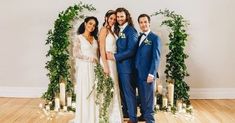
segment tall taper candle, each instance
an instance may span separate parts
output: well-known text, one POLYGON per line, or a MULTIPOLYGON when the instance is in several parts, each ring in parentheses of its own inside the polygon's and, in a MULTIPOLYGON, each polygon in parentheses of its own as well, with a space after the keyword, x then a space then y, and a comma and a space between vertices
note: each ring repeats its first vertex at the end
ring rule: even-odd
POLYGON ((65 103, 65 84, 66 83, 62 82, 60 84, 60 99, 61 105, 63 105, 64 107, 65 103))
POLYGON ((174 85, 171 83, 169 83, 168 86, 168 97, 170 105, 173 106, 174 100, 174 85))

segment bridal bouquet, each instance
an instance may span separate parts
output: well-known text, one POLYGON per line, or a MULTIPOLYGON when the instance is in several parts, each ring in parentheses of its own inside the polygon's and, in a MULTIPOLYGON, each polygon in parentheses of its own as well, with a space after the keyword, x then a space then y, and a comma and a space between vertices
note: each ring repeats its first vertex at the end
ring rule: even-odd
POLYGON ((103 122, 108 123, 109 115, 109 114, 108 110, 110 105, 113 98, 114 87, 114 83, 111 77, 107 75, 103 72, 103 69, 101 65, 100 64, 96 64, 94 72, 95 70, 96 81, 95 85, 94 85, 92 90, 88 97, 88 99, 92 92, 95 91, 96 97, 96 103, 99 107, 99 118, 100 122, 103 122))

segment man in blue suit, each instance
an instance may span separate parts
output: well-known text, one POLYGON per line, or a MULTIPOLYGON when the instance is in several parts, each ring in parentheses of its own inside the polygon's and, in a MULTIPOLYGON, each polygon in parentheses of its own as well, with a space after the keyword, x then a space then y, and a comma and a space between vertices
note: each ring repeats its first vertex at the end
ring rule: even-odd
POLYGON ((120 89, 122 101, 122 106, 124 116, 128 115, 130 119, 127 123, 137 123, 137 117, 136 115, 137 111, 136 96, 135 87, 136 89, 135 73, 134 75, 135 69, 135 57, 138 45, 138 34, 133 25, 132 19, 129 12, 124 8, 117 8, 116 11, 117 20, 117 24, 114 31, 118 37, 116 44, 117 46, 117 53, 113 54, 109 53, 107 53, 107 58, 110 59, 116 60, 119 79, 120 89))
POLYGON ((146 123, 155 123, 154 114, 154 101, 155 79, 159 77, 157 71, 159 66, 160 58, 160 46, 161 46, 160 42, 160 38, 150 30, 150 17, 146 14, 142 14, 138 17, 138 21, 141 31, 142 31, 139 37, 138 38, 138 46, 139 46, 137 51, 135 63, 135 66, 137 70, 137 75, 138 81, 137 79, 137 84, 139 91, 141 106, 141 110, 142 116, 146 121, 146 123))

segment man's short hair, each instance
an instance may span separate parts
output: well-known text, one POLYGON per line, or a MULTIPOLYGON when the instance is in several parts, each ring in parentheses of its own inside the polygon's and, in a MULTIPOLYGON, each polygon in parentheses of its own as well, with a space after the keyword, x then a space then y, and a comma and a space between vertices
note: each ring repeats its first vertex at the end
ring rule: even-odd
POLYGON ((145 14, 141 14, 140 16, 139 14, 138 21, 139 24, 139 19, 142 17, 147 17, 147 18, 150 23, 151 20, 149 15, 145 14))

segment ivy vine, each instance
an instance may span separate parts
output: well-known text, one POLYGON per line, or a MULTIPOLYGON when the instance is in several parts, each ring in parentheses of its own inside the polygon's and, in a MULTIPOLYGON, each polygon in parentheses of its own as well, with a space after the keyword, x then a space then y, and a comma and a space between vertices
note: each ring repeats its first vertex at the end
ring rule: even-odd
POLYGON ((99 106, 99 122, 102 123, 109 123, 109 107, 113 99, 114 85, 114 83, 112 79, 109 75, 106 75, 103 71, 102 65, 98 64, 95 66, 95 75, 97 80, 96 89, 96 104, 100 105, 99 106))
POLYGON ((156 12, 151 16, 163 15, 165 18, 164 22, 163 20, 161 24, 161 25, 165 25, 169 27, 170 29, 169 38, 170 42, 167 44, 169 48, 169 52, 166 56, 166 67, 165 72, 167 80, 167 82, 169 82, 168 80, 172 80, 174 84, 174 103, 175 105, 177 100, 181 100, 187 104, 189 105, 190 103, 189 96, 188 92, 190 88, 187 84, 184 78, 189 75, 187 71, 187 67, 185 63, 185 59, 189 57, 188 56, 184 51, 185 45, 185 43, 187 40, 188 35, 185 28, 189 25, 185 19, 180 15, 175 13, 174 11, 164 10, 165 11, 160 10, 156 12))

